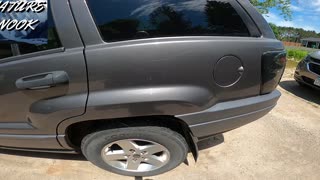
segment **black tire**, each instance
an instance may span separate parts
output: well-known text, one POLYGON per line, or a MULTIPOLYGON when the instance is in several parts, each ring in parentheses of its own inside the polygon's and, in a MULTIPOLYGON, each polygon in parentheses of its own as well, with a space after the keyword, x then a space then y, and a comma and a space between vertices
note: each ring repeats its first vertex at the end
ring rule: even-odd
POLYGON ((84 155, 87 159, 95 165, 101 168, 114 173, 127 176, 140 176, 145 177, 152 176, 164 173, 173 169, 182 163, 186 158, 188 151, 188 146, 185 139, 182 135, 167 128, 159 127, 152 127, 134 127, 113 129, 95 132, 86 136, 82 141, 81 148, 84 155), (166 164, 159 168, 151 171, 139 172, 133 172, 119 169, 112 166, 105 162, 102 157, 101 153, 104 147, 109 144, 121 140, 125 140, 128 139, 140 139, 155 142, 163 146, 167 149, 170 154, 170 158, 166 164))

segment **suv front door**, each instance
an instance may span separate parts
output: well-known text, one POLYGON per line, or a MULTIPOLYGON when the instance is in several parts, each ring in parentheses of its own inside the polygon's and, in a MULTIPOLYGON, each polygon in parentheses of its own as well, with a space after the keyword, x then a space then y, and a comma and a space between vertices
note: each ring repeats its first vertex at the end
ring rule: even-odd
POLYGON ((86 67, 83 52, 83 45, 80 38, 67 0, 53 1, 49 2, 49 41, 48 45, 39 47, 33 45, 21 44, 15 44, 11 45, 13 53, 12 57, 0 59, 0 146, 12 147, 44 149, 62 149, 57 140, 56 133, 56 128, 60 122, 68 118, 82 115, 85 111, 85 106, 88 93, 86 67))

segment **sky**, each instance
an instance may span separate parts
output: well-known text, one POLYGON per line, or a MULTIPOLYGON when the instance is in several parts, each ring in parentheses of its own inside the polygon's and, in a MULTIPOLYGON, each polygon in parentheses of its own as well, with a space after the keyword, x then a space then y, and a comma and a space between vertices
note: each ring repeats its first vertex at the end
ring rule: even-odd
POLYGON ((268 22, 274 23, 275 24, 279 26, 302 28, 306 30, 313 30, 319 33, 320 33, 320 0, 291 0, 293 1, 291 6, 292 14, 292 20, 287 21, 280 15, 280 11, 273 9, 270 10, 269 14, 265 15, 264 15, 268 22))

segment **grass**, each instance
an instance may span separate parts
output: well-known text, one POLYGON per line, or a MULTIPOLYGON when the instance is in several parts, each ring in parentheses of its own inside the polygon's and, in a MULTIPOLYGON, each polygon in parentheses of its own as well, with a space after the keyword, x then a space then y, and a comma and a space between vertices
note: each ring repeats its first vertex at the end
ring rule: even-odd
POLYGON ((302 60, 310 53, 317 51, 317 49, 314 49, 302 47, 285 47, 287 51, 287 56, 288 60, 294 61, 296 62, 300 62, 302 60))
POLYGON ((299 62, 309 54, 309 52, 304 50, 294 49, 287 49, 287 55, 288 59, 298 62, 299 62))
POLYGON ((316 49, 307 48, 303 47, 285 47, 287 51, 287 59, 288 59, 286 68, 296 68, 299 62, 305 58, 308 54, 312 52, 317 51, 316 49))
POLYGON ((296 50, 307 51, 309 53, 317 51, 319 51, 319 49, 308 48, 304 47, 300 47, 286 46, 285 48, 288 50, 296 50))

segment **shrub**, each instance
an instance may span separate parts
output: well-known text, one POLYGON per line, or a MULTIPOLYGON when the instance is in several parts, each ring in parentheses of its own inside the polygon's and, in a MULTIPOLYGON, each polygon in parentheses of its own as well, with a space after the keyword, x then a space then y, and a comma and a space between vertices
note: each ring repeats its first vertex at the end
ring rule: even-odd
POLYGON ((300 61, 307 56, 309 52, 304 50, 294 49, 287 49, 287 57, 294 60, 295 61, 300 61))

